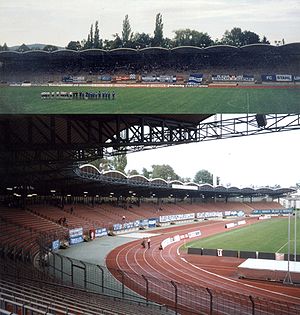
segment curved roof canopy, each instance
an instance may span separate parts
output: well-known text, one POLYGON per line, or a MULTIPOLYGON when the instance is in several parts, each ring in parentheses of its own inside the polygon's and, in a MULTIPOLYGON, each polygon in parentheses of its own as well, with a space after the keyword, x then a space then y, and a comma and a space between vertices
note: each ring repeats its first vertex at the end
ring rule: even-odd
MULTIPOLYGON (((137 191, 137 184, 141 185, 140 190, 143 186, 143 192, 147 186, 149 191, 155 187, 159 186, 162 191, 167 188, 166 194, 175 194, 176 192, 185 193, 192 193, 194 197, 199 197, 203 194, 210 196, 224 197, 225 196, 231 197, 238 196, 263 196, 267 195, 272 196, 277 196, 293 192, 294 190, 290 188, 286 188, 272 189, 267 187, 255 189, 247 187, 241 189, 236 187, 225 187, 221 185, 215 187, 209 184, 203 184, 199 185, 195 183, 184 183, 178 180, 167 181, 161 178, 149 179, 141 175, 128 176, 122 172, 116 171, 110 171, 106 172, 103 172, 99 178, 99 182, 103 181, 110 182, 105 179, 112 178, 116 179, 119 178, 123 183, 125 178, 127 185, 131 185, 135 186, 135 191, 137 191), (195 192, 195 187, 197 188, 195 192)), ((95 174, 94 166, 90 167, 88 163, 79 168, 86 173, 90 171, 95 174)), ((116 181, 115 184, 119 184, 116 181)))
POLYGON ((89 49, 78 51, 63 49, 50 52, 41 50, 32 50, 24 52, 10 51, 0 51, 0 59, 22 57, 30 56, 38 58, 44 56, 48 56, 51 58, 61 58, 93 57, 106 55, 113 56, 118 56, 123 55, 132 56, 140 54, 146 55, 176 54, 180 53, 183 54, 213 54, 228 53, 247 52, 259 54, 262 54, 271 52, 283 54, 300 54, 300 43, 297 42, 279 46, 275 46, 267 44, 252 44, 239 47, 227 45, 219 45, 209 46, 204 48, 195 46, 180 46, 169 49, 161 47, 148 47, 140 49, 128 48, 123 48, 123 47, 110 50, 98 49, 89 49))

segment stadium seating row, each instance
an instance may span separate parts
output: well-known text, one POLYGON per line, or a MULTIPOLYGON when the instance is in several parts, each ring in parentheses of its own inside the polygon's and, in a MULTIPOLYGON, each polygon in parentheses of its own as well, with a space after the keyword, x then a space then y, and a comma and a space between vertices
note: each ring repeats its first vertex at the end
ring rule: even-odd
POLYGON ((12 208, 0 207, 0 228, 1 226, 0 241, 2 252, 9 256, 32 260, 39 249, 39 242, 47 238, 66 239, 68 236, 68 231, 75 228, 82 227, 84 234, 89 234, 90 229, 105 228, 108 230, 112 230, 114 224, 129 222, 146 219, 177 214, 183 214, 222 211, 242 211, 246 214, 250 214, 253 210, 276 209, 284 208, 281 205, 275 202, 246 203, 238 202, 199 203, 195 204, 181 203, 163 203, 159 204, 153 203, 142 203, 139 207, 136 203, 126 204, 120 204, 104 203, 92 205, 86 204, 79 204, 67 205, 63 208, 52 205, 30 205, 30 208, 25 211, 17 208, 12 208))
POLYGON ((0 309, 10 312, 2 314, 11 314, 11 312, 19 314, 44 314, 101 315, 118 315, 120 314, 133 315, 138 312, 146 315, 171 314, 173 313, 158 307, 148 307, 142 304, 111 297, 105 295, 93 293, 59 284, 44 274, 42 274, 28 265, 25 266, 19 263, 9 262, 9 267, 6 261, 0 260, 1 264, 0 273, 0 309))

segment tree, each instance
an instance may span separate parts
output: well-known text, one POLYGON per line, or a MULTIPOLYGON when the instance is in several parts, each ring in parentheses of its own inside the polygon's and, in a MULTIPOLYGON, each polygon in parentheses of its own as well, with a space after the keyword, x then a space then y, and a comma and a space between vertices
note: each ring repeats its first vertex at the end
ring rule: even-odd
POLYGON ((114 170, 117 170, 121 172, 125 173, 125 169, 127 165, 127 158, 126 154, 119 154, 121 155, 114 156, 111 164, 114 170))
POLYGON ((80 47, 78 50, 84 49, 86 46, 87 40, 85 39, 81 40, 80 43, 78 40, 77 42, 79 43, 80 47))
POLYGON ((133 169, 134 170, 129 170, 127 173, 128 176, 139 175, 139 172, 137 170, 133 169))
POLYGON ((153 173, 145 168, 143 168, 142 171, 142 175, 147 178, 151 178, 152 174, 153 173))
POLYGON ((47 45, 42 49, 45 51, 49 51, 50 52, 59 50, 58 49, 58 47, 53 45, 47 45))
POLYGON ((167 180, 178 180, 179 178, 179 177, 175 172, 171 166, 166 164, 162 164, 164 165, 152 165, 152 178, 161 178, 167 180))
POLYGON ((99 169, 101 172, 108 171, 112 169, 111 162, 108 158, 103 158, 98 160, 97 159, 97 164, 99 165, 96 165, 99 169))
POLYGON ((181 30, 178 30, 174 31, 175 33, 174 41, 176 46, 190 46, 205 47, 210 46, 214 43, 213 42, 209 35, 206 33, 199 32, 195 30, 185 29, 181 30))
POLYGON ((99 31, 98 25, 98 21, 96 21, 95 24, 94 39, 93 44, 94 42, 94 48, 101 48, 102 46, 102 41, 100 40, 99 31))
POLYGON ((94 41, 93 28, 93 24, 91 24, 89 36, 89 45, 90 47, 88 48, 93 48, 94 46, 94 41))
POLYGON ((131 28, 128 15, 126 15, 124 20, 123 21, 122 38, 123 47, 129 47, 130 42, 132 38, 132 35, 131 28))
POLYGON ((6 43, 4 43, 2 47, 0 44, 0 51, 9 51, 9 49, 6 43))
POLYGON ((281 188, 281 185, 280 184, 276 184, 271 188, 275 189, 277 189, 281 188))
POLYGON ((175 47, 175 44, 173 40, 167 37, 164 39, 164 43, 163 46, 167 48, 171 48, 175 47))
POLYGON ((132 37, 132 44, 133 48, 145 48, 151 46, 152 39, 150 35, 145 33, 135 33, 132 37))
MULTIPOLYGON (((203 169, 199 171, 195 174, 194 181, 196 183, 201 183, 205 184, 205 183, 213 185, 213 174, 212 174, 208 171, 203 169)), ((220 179, 221 178, 217 177, 217 186, 220 182, 220 179)))
POLYGON ((259 35, 256 34, 256 33, 249 31, 244 31, 242 34, 242 45, 247 45, 259 43, 260 41, 259 35))
POLYGON ((94 47, 94 37, 93 24, 91 24, 90 30, 88 36, 87 35, 87 40, 83 40, 83 46, 82 44, 83 49, 90 49, 94 47))
POLYGON ((109 40, 105 39, 103 42, 103 49, 110 50, 113 45, 114 41, 113 40, 109 40))
POLYGON ((19 52, 25 52, 30 50, 30 48, 26 45, 24 43, 16 50, 19 52))
POLYGON ((98 168, 100 172, 103 172, 108 171, 112 169, 111 162, 111 160, 103 157, 104 158, 101 158, 94 160, 90 162, 88 162, 92 165, 93 165, 98 168))
POLYGON ((234 28, 230 31, 226 30, 221 40, 222 44, 236 46, 241 46, 242 44, 242 32, 241 28, 234 28))
POLYGON ((67 46, 66 49, 77 51, 81 49, 82 47, 79 41, 70 41, 67 46))
POLYGON ((189 177, 180 177, 179 180, 185 183, 191 182, 191 178, 189 177))
POLYGON ((105 41, 105 47, 106 49, 110 49, 121 48, 123 45, 122 40, 119 35, 118 33, 114 34, 113 33, 114 40, 112 41, 105 41))
POLYGON ((162 17, 161 13, 158 13, 156 16, 155 27, 153 41, 153 46, 156 47, 163 47, 164 42, 163 35, 163 28, 162 17))
POLYGON ((91 49, 92 48, 91 43, 90 35, 89 33, 86 42, 85 40, 85 45, 82 47, 85 49, 91 49))
POLYGON ((260 43, 260 40, 259 35, 253 32, 249 31, 244 31, 242 32, 241 28, 234 27, 231 31, 226 30, 222 38, 221 43, 223 44, 235 46, 242 46, 251 44, 260 43))
POLYGON ((263 40, 262 38, 261 43, 268 44, 269 44, 271 43, 267 40, 266 36, 263 36, 263 40))

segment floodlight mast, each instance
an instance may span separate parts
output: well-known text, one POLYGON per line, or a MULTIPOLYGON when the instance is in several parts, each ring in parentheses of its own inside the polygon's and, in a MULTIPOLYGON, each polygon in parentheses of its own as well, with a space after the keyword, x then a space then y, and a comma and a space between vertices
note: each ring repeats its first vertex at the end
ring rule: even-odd
POLYGON ((288 218, 288 268, 287 273, 283 281, 284 284, 293 284, 290 272, 290 219, 291 213, 289 213, 288 218))
POLYGON ((297 249, 297 215, 296 202, 295 200, 294 213, 294 217, 295 215, 294 222, 294 260, 296 263, 296 258, 297 252, 296 247, 297 249))

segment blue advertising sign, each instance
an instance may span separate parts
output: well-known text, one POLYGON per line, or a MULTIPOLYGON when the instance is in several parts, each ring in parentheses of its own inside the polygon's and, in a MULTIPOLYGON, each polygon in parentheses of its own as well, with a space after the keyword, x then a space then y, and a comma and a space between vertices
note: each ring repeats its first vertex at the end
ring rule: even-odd
POLYGON ((58 240, 56 240, 52 242, 52 250, 55 251, 59 249, 60 247, 60 241, 58 240))
POLYGON ((142 75, 142 81, 147 82, 153 82, 157 81, 157 77, 156 76, 152 76, 142 75))
POLYGON ((109 75, 101 75, 103 76, 99 76, 98 79, 102 81, 111 81, 112 79, 113 78, 109 75))
POLYGON ((276 75, 274 74, 265 74, 261 75, 261 77, 262 81, 267 82, 276 82, 276 75))
POLYGON ((242 77, 242 81, 246 82, 250 82, 248 81, 253 82, 254 82, 254 75, 243 75, 242 77))
POLYGON ((161 76, 157 77, 157 79, 159 82, 163 82, 170 83, 176 82, 176 76, 172 75, 159 75, 161 76))
POLYGON ((243 82, 253 82, 254 80, 254 76, 252 75, 239 75, 221 74, 216 74, 218 75, 213 74, 212 76, 212 80, 215 81, 226 81, 243 82))
POLYGON ((293 209, 267 209, 263 210, 253 210, 252 213, 254 215, 268 214, 273 215, 271 214, 275 215, 286 214, 291 214, 293 211, 293 209))
POLYGON ((122 228, 122 224, 114 224, 113 226, 113 230, 116 231, 123 229, 122 228))
POLYGON ((83 238, 83 227, 69 230, 69 239, 70 245, 72 245, 80 243, 84 241, 83 238))
POLYGON ((300 82, 300 75, 294 75, 293 80, 296 82, 300 82))
POLYGON ((156 227, 156 224, 158 220, 157 218, 152 218, 148 219, 148 227, 151 228, 156 227))
POLYGON ((98 237, 107 236, 107 229, 105 228, 97 228, 99 229, 95 229, 95 235, 96 239, 98 237))
POLYGON ((203 74, 197 73, 193 74, 190 74, 188 81, 189 86, 190 85, 194 85, 201 84, 201 83, 203 80, 203 74))
POLYGON ((74 237, 70 238, 69 242, 71 246, 72 245, 77 244, 83 242, 84 240, 83 241, 83 236, 76 236, 78 237, 74 237))
POLYGON ((289 74, 276 74, 276 81, 279 82, 292 82, 293 80, 293 76, 289 74))
POLYGON ((127 222, 123 224, 123 228, 125 229, 129 229, 134 227, 135 225, 134 224, 136 223, 132 222, 127 222))
POLYGON ((71 76, 65 76, 63 77, 62 78, 62 82, 71 83, 73 82, 73 77, 71 76))
POLYGON ((148 226, 149 222, 149 220, 147 219, 143 219, 145 220, 140 220, 139 222, 139 226, 144 227, 148 226))

